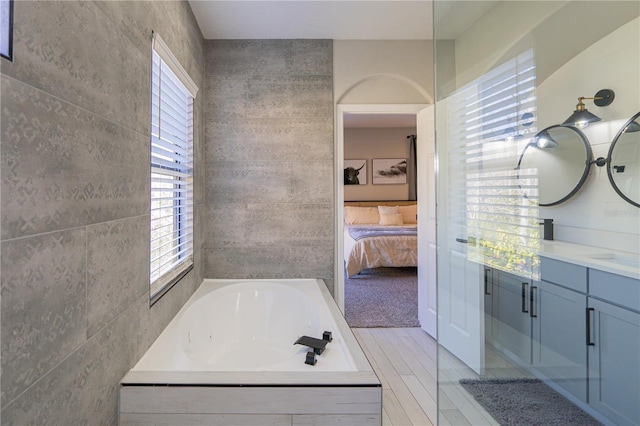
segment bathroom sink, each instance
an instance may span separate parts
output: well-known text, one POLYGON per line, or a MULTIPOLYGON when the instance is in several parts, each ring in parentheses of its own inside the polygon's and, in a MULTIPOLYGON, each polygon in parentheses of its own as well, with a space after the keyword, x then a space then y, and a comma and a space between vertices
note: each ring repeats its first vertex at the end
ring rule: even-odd
POLYGON ((592 255, 586 256, 592 259, 601 261, 614 263, 619 265, 631 267, 636 268, 640 268, 640 259, 637 257, 627 256, 623 256, 611 253, 604 253, 602 254, 592 255))

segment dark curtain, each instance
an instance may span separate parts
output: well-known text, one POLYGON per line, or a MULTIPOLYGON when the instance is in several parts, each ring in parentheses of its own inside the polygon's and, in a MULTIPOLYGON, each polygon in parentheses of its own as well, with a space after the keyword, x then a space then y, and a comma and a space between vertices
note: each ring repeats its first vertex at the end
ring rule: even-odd
POLYGON ((409 200, 413 201, 417 200, 417 194, 416 171, 416 135, 410 135, 406 137, 409 141, 410 146, 409 153, 409 158, 407 162, 407 179, 409 186, 409 200))

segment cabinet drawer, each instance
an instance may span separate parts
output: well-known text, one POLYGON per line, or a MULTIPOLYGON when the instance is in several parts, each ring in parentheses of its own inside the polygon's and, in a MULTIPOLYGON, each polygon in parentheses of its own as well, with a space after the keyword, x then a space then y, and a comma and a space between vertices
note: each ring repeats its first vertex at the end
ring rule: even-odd
POLYGON ((586 293, 587 289, 587 268, 582 266, 577 265, 540 256, 540 263, 541 279, 579 292, 586 293))
POLYGON ((589 269, 589 294, 599 298, 640 312, 640 281, 632 278, 614 274, 594 269, 589 269))

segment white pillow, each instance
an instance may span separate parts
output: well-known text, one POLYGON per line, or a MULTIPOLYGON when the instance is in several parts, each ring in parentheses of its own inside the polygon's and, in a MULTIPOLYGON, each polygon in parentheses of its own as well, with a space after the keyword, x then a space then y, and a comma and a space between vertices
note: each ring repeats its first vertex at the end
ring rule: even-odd
POLYGON ((402 214, 404 224, 417 224, 417 206, 415 203, 414 205, 400 206, 399 209, 399 213, 402 214))
POLYGON ((385 214, 395 214, 399 213, 399 207, 397 206, 383 206, 379 205, 378 207, 378 211, 380 215, 385 214))
POLYGON ((376 207, 365 207, 349 206, 345 206, 345 224, 378 224, 380 220, 380 216, 376 207))
POLYGON ((395 225, 403 225, 403 221, 402 214, 398 213, 393 214, 393 213, 389 214, 380 214, 380 225, 386 225, 384 226, 395 225))

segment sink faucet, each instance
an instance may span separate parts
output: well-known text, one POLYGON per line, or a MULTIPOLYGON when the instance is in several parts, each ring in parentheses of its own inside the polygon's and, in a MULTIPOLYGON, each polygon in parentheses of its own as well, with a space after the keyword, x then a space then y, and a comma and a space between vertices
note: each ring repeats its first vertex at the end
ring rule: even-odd
POLYGON ((553 219, 541 219, 544 221, 538 224, 543 225, 543 239, 546 240, 554 240, 554 224, 553 219))

